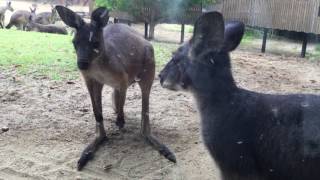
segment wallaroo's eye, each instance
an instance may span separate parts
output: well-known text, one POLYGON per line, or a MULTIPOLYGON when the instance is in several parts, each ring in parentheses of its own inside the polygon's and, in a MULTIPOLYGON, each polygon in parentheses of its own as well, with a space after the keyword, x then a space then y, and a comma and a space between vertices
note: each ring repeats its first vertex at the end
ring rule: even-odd
POLYGON ((99 42, 94 42, 93 44, 93 48, 98 48, 99 46, 99 42))

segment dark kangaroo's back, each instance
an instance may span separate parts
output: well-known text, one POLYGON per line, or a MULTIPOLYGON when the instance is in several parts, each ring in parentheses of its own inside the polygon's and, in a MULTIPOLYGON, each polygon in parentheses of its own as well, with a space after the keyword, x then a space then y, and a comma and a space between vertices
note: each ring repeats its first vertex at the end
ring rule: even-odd
POLYGON ((189 90, 194 94, 201 117, 202 133, 205 144, 221 171, 224 180, 317 180, 320 176, 318 168, 320 164, 320 96, 303 94, 276 95, 259 93, 246 90, 237 87, 232 75, 229 52, 235 49, 241 41, 244 30, 244 24, 237 22, 232 22, 225 26, 222 14, 215 12, 202 15, 196 22, 193 36, 191 40, 177 50, 172 59, 160 73, 161 83, 163 87, 174 90, 184 89, 189 90))

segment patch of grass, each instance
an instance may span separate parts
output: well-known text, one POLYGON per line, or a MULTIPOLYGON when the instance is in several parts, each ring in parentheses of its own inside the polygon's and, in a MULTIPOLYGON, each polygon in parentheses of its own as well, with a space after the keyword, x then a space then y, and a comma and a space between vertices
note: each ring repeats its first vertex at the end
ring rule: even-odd
POLYGON ((165 43, 159 42, 152 42, 153 46, 154 46, 156 62, 157 69, 161 69, 171 58, 172 57, 172 53, 178 48, 178 45, 176 44, 165 43))
POLYGON ((75 78, 76 72, 75 56, 71 41, 72 36, 51 34, 32 32, 26 32, 14 30, 6 30, 0 29, 0 37, 1 41, 0 46, 0 67, 3 69, 12 68, 16 68, 18 72, 25 75, 46 76, 52 79, 58 80, 63 79, 71 79, 75 78))
POLYGON ((263 32, 259 30, 253 28, 247 27, 246 26, 246 30, 243 38, 241 42, 244 44, 249 44, 253 41, 251 40, 257 39, 261 39, 263 35, 263 32))
MULTIPOLYGON (((76 56, 71 41, 73 36, 32 32, 28 32, 13 30, 8 30, 0 29, 0 37, 1 41, 0 46, 0 70, 2 71, 15 69, 19 73, 23 75, 34 76, 44 76, 54 80, 70 80, 80 77, 76 65, 76 56)), ((153 42, 155 52, 157 68, 161 68, 171 57, 171 53, 176 49, 178 45, 165 43, 153 42)))
MULTIPOLYGON (((162 24, 161 26, 166 30, 168 31, 177 32, 181 32, 181 25, 175 24, 162 24)), ((185 25, 185 32, 189 33, 193 33, 193 26, 189 25, 185 25)))
POLYGON ((307 51, 306 56, 307 58, 311 60, 318 61, 320 58, 320 44, 319 44, 315 45, 315 47, 314 51, 311 52, 313 53, 311 53, 307 51))

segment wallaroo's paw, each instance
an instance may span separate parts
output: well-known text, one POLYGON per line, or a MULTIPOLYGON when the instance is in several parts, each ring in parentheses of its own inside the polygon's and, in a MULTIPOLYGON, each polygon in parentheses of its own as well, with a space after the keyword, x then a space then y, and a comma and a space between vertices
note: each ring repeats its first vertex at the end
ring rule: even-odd
POLYGON ((78 160, 77 169, 80 171, 88 162, 89 161, 94 158, 94 153, 103 142, 108 141, 108 137, 106 136, 102 136, 95 140, 95 142, 94 146, 92 145, 87 146, 81 155, 80 159, 78 160))
POLYGON ((86 165, 89 160, 93 159, 93 154, 95 154, 91 151, 87 152, 85 152, 83 153, 78 161, 77 167, 78 171, 81 171, 85 165, 86 165))
POLYGON ((177 163, 175 155, 166 147, 165 146, 163 147, 159 150, 159 153, 165 157, 165 158, 174 163, 177 163))
POLYGON ((121 118, 117 117, 116 124, 117 125, 119 129, 123 129, 125 124, 125 121, 123 117, 119 117, 121 118))

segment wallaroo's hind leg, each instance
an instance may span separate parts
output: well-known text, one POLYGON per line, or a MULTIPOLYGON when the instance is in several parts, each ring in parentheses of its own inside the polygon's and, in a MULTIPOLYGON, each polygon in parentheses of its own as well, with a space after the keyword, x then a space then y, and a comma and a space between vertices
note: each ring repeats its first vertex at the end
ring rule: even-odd
POLYGON ((15 25, 18 30, 23 30, 23 25, 21 24, 17 24, 19 25, 15 25))
POLYGON ((114 109, 117 114, 116 125, 121 129, 123 128, 125 124, 124 113, 124 107, 126 96, 126 88, 124 88, 119 90, 115 89, 114 90, 112 97, 113 95, 113 103, 114 109))
MULTIPOLYGON (((149 116, 149 97, 153 79, 153 75, 152 77, 151 75, 152 79, 147 80, 145 81, 141 80, 139 83, 140 89, 141 87, 142 97, 142 114, 141 127, 141 131, 142 135, 149 144, 154 148, 159 151, 159 153, 165 157, 169 160, 175 163, 176 163, 176 159, 175 155, 171 152, 169 148, 168 148, 154 137, 151 133, 150 123, 149 116)), ((149 76, 144 76, 147 77, 151 77, 149 76)))
POLYGON ((102 106, 101 97, 103 85, 93 80, 86 79, 86 83, 91 99, 94 114, 96 121, 96 128, 95 137, 93 141, 85 148, 78 162, 78 170, 81 170, 87 163, 87 162, 93 158, 94 152, 96 152, 99 146, 100 145, 106 140, 107 140, 106 134, 103 122, 102 110, 102 106))

